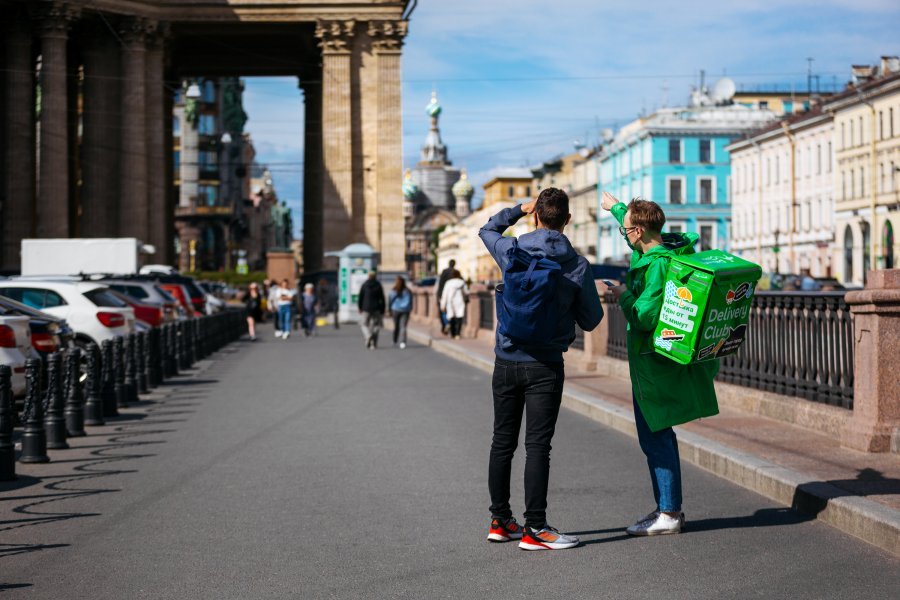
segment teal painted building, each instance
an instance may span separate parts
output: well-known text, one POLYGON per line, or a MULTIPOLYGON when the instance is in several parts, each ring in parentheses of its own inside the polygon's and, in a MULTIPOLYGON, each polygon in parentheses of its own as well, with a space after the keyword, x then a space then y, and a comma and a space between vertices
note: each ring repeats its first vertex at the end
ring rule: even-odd
MULTIPOLYGON (((702 105, 685 108, 665 108, 647 117, 638 119, 622 128, 598 156, 599 168, 598 198, 607 190, 625 203, 636 197, 655 201, 662 206, 667 218, 665 231, 696 232, 701 237, 697 250, 714 249, 728 250, 731 209, 729 186, 731 167, 726 146, 753 130, 773 121, 777 117, 771 111, 737 105, 717 106, 702 105)), ((598 263, 617 263, 626 261, 630 251, 617 229, 618 224, 610 214, 598 208, 598 263)))

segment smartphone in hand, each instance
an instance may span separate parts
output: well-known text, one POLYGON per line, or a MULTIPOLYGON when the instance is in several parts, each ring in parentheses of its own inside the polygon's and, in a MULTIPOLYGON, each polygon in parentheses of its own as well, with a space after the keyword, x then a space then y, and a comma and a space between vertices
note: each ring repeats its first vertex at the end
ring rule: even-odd
POLYGON ((610 280, 606 279, 601 279, 601 280, 606 286, 610 288, 617 287, 618 284, 616 284, 610 280))

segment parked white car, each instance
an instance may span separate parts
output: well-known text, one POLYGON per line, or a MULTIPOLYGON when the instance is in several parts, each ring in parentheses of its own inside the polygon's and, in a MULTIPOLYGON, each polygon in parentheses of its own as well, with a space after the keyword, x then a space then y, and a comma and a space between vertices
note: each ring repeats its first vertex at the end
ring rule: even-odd
POLYGON ((83 346, 91 342, 98 344, 105 340, 130 333, 135 332, 135 319, 133 309, 112 294, 106 286, 99 283, 66 279, 35 279, 23 277, 0 281, 0 294, 47 313, 66 319, 74 331, 76 344, 83 346))
POLYGON ((0 314, 0 364, 11 366, 12 372, 12 391, 14 396, 24 395, 26 386, 25 377, 25 361, 33 356, 29 318, 24 316, 13 316, 0 314))

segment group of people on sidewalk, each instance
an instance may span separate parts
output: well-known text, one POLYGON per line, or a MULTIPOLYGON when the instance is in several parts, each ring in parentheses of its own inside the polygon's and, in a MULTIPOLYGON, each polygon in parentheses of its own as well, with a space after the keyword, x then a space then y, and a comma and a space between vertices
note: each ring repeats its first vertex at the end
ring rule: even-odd
POLYGON ((469 287, 456 267, 456 261, 451 258, 447 268, 442 271, 436 284, 435 296, 437 300, 442 333, 456 339, 460 339, 468 301, 469 287))
MULTIPOLYGON (((599 296, 587 259, 578 255, 563 232, 570 219, 568 197, 562 189, 546 188, 534 200, 496 213, 478 233, 504 275, 504 283, 496 288, 498 319, 494 350, 496 358, 492 380, 494 422, 488 474, 491 519, 487 539, 493 542, 519 541, 519 547, 526 550, 556 550, 576 547, 581 541, 552 527, 547 520, 550 452, 562 398, 564 371, 563 354, 575 338, 575 326, 591 332, 604 316, 599 296), (511 464, 525 413, 525 498, 524 525, 518 524, 510 504, 511 464), (525 215, 533 215, 536 229, 517 238, 503 234, 525 215)), ((642 536, 679 533, 686 524, 682 506, 682 483, 677 441, 672 425, 709 414, 680 411, 681 421, 671 422, 671 408, 689 398, 711 399, 715 407, 714 378, 718 369, 718 361, 686 365, 679 364, 653 352, 652 339, 664 297, 665 276, 674 250, 697 242, 697 234, 662 234, 666 216, 655 202, 635 199, 627 206, 605 192, 601 203, 620 223, 619 231, 632 250, 631 266, 625 283, 610 288, 627 321, 627 338, 635 420, 640 448, 646 456, 655 507, 627 528, 627 534, 642 536)))
POLYGON ((360 315, 360 322, 367 349, 377 350, 379 334, 383 324, 383 318, 386 310, 389 317, 393 318, 393 344, 404 350, 407 346, 407 328, 409 319, 413 306, 413 300, 411 292, 402 276, 398 276, 386 300, 384 290, 378 279, 376 271, 371 271, 366 282, 361 286, 358 296, 358 308, 360 315))
POLYGON ((243 298, 243 302, 247 313, 248 331, 251 341, 257 340, 256 325, 265 321, 268 314, 272 315, 275 331, 275 337, 285 340, 289 338, 297 314, 300 318, 300 324, 306 337, 315 335, 317 316, 334 313, 334 327, 339 328, 337 313, 337 296, 332 285, 323 279, 319 283, 318 290, 313 283, 306 283, 300 295, 287 279, 283 279, 278 283, 267 280, 263 282, 262 287, 256 281, 250 284, 243 298))

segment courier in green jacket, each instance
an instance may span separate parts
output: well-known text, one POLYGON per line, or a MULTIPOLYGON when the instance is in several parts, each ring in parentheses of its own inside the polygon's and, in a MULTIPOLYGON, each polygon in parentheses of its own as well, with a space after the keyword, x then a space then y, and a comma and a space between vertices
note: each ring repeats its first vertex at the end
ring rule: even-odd
POLYGON ((676 436, 671 426, 718 413, 713 380, 718 369, 718 361, 688 365, 681 365, 655 352, 652 346, 652 339, 663 300, 666 275, 671 257, 679 252, 691 252, 697 239, 696 234, 661 234, 666 215, 654 201, 634 200, 627 206, 605 191, 600 204, 614 215, 621 225, 620 231, 633 251, 626 284, 612 289, 628 323, 627 343, 636 427, 641 448, 647 458, 657 508, 626 530, 631 535, 654 535, 680 532, 683 525, 680 461, 676 436))

